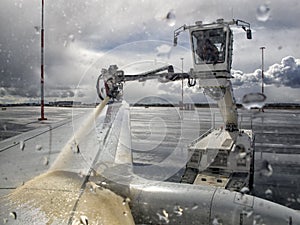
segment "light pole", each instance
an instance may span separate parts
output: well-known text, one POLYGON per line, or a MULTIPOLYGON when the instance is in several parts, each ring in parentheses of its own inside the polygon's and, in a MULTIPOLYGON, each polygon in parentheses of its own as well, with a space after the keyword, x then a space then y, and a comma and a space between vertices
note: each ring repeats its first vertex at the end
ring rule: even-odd
POLYGON ((181 83, 181 103, 182 101, 181 109, 184 109, 183 98, 183 62, 184 58, 179 58, 181 59, 181 63, 182 69, 181 67, 182 71, 181 69, 182 74, 181 83))
POLYGON ((264 94, 264 51, 265 47, 260 47, 260 48, 262 52, 262 64, 261 68, 262 74, 262 88, 261 91, 262 89, 262 94, 264 94))
MULTIPOLYGON (((264 96, 264 51, 265 47, 260 47, 262 54, 262 62, 261 69, 262 73, 261 74, 262 78, 261 91, 264 96)), ((264 112, 264 109, 262 108, 261 107, 261 111, 264 112)))
POLYGON ((48 119, 44 117, 44 0, 42 0, 41 15, 41 117, 37 119, 40 120, 46 120, 48 119))

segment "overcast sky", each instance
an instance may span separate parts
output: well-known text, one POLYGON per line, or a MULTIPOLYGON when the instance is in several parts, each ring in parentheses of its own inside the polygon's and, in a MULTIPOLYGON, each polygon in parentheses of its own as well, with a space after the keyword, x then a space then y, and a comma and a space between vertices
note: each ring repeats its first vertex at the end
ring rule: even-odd
MULTIPOLYGON (((140 72, 167 64, 173 64, 177 70, 181 69, 181 57, 184 57, 184 70, 188 72, 191 65, 191 55, 189 51, 189 43, 186 34, 179 37, 178 47, 172 48, 173 30, 184 24, 192 24, 196 21, 212 22, 219 18, 230 20, 234 18, 240 19, 250 22, 253 33, 253 40, 246 40, 244 31, 234 28, 234 51, 232 73, 235 77, 232 81, 236 98, 239 102, 245 93, 260 91, 261 63, 261 52, 259 47, 265 46, 266 95, 269 102, 300 102, 300 42, 298 36, 300 32, 299 17, 300 6, 297 0, 281 1, 254 1, 232 0, 228 1, 218 0, 205 1, 199 0, 166 1, 158 0, 133 0, 129 1, 115 0, 50 0, 45 0, 45 102, 56 100, 73 100, 87 102, 97 102, 95 84, 102 67, 106 68, 111 64, 116 64, 128 73, 140 72), (169 13, 171 19, 166 18, 169 13)), ((0 103, 39 101, 40 91, 40 24, 41 0, 1 0, 0 15, 1 30, 0 37, 0 103)), ((152 82, 125 84, 125 98, 129 101, 135 101, 147 96, 160 96, 172 101, 180 100, 180 82, 163 84, 156 81, 152 82)), ((203 97, 197 88, 190 89, 185 88, 186 98, 202 101, 203 97)))

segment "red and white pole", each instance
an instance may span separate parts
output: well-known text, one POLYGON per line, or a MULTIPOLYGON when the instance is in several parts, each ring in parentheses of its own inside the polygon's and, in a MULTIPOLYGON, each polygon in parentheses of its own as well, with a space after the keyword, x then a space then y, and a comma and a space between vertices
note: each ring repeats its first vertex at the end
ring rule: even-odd
POLYGON ((42 0, 41 18, 41 117, 37 120, 46 120, 48 119, 44 117, 44 0, 42 0))

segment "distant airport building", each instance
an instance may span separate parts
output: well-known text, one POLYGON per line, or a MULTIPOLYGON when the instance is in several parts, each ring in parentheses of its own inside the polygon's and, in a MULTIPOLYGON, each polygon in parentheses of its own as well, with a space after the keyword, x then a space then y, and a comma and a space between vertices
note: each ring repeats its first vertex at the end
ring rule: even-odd
POLYGON ((56 101, 54 102, 49 102, 49 106, 64 107, 71 107, 77 105, 81 105, 81 102, 71 101, 56 101))

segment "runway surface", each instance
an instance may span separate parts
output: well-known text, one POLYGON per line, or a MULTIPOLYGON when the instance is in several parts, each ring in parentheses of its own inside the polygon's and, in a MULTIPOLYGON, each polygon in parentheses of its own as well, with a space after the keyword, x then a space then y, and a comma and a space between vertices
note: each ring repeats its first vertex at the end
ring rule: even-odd
MULTIPOLYGON (((240 126, 244 129, 253 129, 255 137, 255 169, 253 194, 260 197, 282 204, 295 209, 300 209, 300 110, 281 110, 267 109, 264 113, 253 110, 249 111, 245 110, 239 110, 239 114, 240 126)), ((165 165, 164 161, 174 154, 174 149, 179 148, 186 149, 187 145, 194 139, 208 130, 211 126, 218 127, 223 126, 219 113, 217 109, 197 108, 196 111, 181 111, 176 108, 154 108, 131 108, 131 115, 132 144, 135 167, 135 172, 149 179, 154 178, 160 180, 175 172, 187 161, 185 153, 180 155, 182 158, 175 161, 173 165, 165 165)), ((183 171, 179 170, 177 174, 169 179, 175 182, 178 181, 183 171)))
MULTIPOLYGON (((1 111, 0 128, 0 135, 2 140, 0 144, 0 195, 6 194, 31 178, 46 171, 51 165, 62 148, 71 136, 73 131, 91 109, 49 108, 45 110, 48 121, 38 122, 39 112, 38 107, 16 107, 1 111)), ((217 109, 199 108, 189 111, 182 111, 174 107, 151 107, 147 108, 141 107, 131 107, 131 125, 132 147, 135 173, 148 179, 178 181, 187 160, 187 153, 186 149, 189 143, 212 127, 219 127, 223 125, 217 109)), ((255 166, 254 189, 253 194, 296 209, 300 210, 300 110, 273 110, 263 112, 239 110, 242 129, 248 129, 252 128, 255 134, 255 166)))

